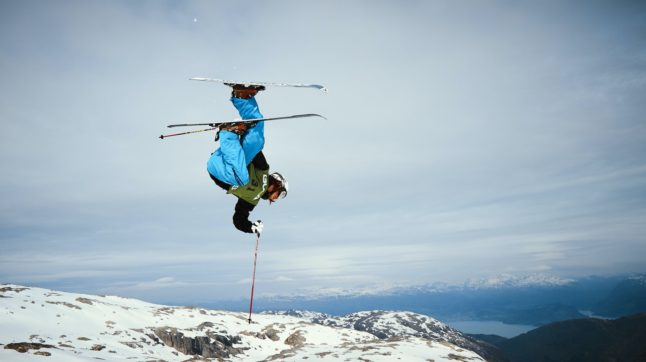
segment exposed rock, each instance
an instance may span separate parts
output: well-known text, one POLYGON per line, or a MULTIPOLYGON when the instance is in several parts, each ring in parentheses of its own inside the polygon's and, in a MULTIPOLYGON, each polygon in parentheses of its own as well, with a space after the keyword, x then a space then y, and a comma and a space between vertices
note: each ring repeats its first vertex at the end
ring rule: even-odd
POLYGON ((56 348, 55 346, 46 344, 38 343, 23 342, 20 342, 16 343, 10 343, 5 346, 4 349, 13 349, 17 351, 17 352, 24 353, 30 350, 30 349, 34 349, 38 350, 41 348, 56 348))
POLYGON ((30 335, 29 339, 31 342, 40 343, 45 343, 46 341, 42 338, 37 335, 33 334, 35 335, 30 335))
POLYGON ((198 328, 196 329, 201 331, 207 328, 212 328, 216 325, 214 323, 210 322, 204 322, 202 323, 195 328, 198 328))
POLYGON ((107 347, 104 345, 96 344, 91 347, 91 350, 96 351, 100 351, 105 348, 107 347))
POLYGON ((11 292, 19 293, 25 290, 27 290, 30 288, 19 288, 7 287, 4 287, 0 288, 0 293, 11 292))
POLYGON ((9 292, 19 293, 23 291, 24 290, 29 290, 29 288, 19 288, 7 287, 4 287, 0 288, 0 298, 11 298, 10 296, 6 295, 4 295, 4 293, 9 292))
POLYGON ((170 315, 174 313, 175 311, 176 310, 170 307, 163 307, 157 309, 154 314, 155 316, 164 315, 170 315))
POLYGON ((217 334, 213 332, 207 332, 207 336, 208 336, 213 339, 224 344, 225 346, 229 347, 233 347, 234 344, 238 344, 242 342, 241 337, 237 336, 229 336, 217 334))
POLYGON ((298 348, 303 346, 306 340, 307 339, 303 336, 301 330, 297 331, 291 335, 285 340, 285 344, 289 345, 293 348, 298 348))
POLYGON ((270 356, 263 361, 264 362, 278 361, 295 360, 293 359, 297 354, 295 350, 295 349, 290 348, 282 351, 280 353, 270 356))
POLYGON ((272 328, 270 328, 264 331, 264 335, 268 338, 273 341, 277 341, 281 338, 278 335, 279 332, 276 330, 272 328))
POLYGON ((263 340, 268 338, 266 334, 261 332, 253 332, 247 331, 243 331, 239 333, 241 335, 253 337, 263 340))
POLYGON ((79 301, 78 302, 90 305, 94 305, 93 304, 92 300, 87 298, 80 297, 75 299, 77 300, 75 301, 79 301))
POLYGON ((142 348, 144 347, 140 344, 136 342, 124 341, 119 342, 129 347, 135 349, 142 348))
POLYGON ((450 360, 461 361, 465 362, 471 360, 471 358, 466 357, 450 353, 449 353, 447 357, 450 360))
POLYGON ((284 330, 285 326, 281 324, 272 324, 263 328, 261 332, 262 336, 263 335, 262 339, 267 338, 268 338, 273 341, 277 341, 280 340, 279 334, 281 332, 273 327, 276 327, 283 330, 284 330))
POLYGON ((81 310, 81 307, 78 306, 71 303, 65 302, 58 302, 46 301, 46 303, 50 304, 59 305, 63 305, 70 308, 81 310))
POLYGON ((207 358, 228 358, 232 355, 241 354, 241 349, 233 347, 233 343, 241 343, 240 337, 233 337, 209 333, 205 336, 189 337, 185 336, 175 328, 156 328, 153 333, 166 345, 173 348, 182 353, 188 355, 198 355, 207 358))

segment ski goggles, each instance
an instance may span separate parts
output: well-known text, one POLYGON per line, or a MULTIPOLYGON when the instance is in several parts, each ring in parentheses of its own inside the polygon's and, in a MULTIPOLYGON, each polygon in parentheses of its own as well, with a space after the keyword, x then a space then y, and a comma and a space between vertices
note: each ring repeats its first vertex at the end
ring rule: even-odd
POLYGON ((278 198, 279 199, 285 198, 287 194, 288 188, 288 182, 280 173, 276 172, 271 174, 271 177, 280 182, 280 192, 278 198))

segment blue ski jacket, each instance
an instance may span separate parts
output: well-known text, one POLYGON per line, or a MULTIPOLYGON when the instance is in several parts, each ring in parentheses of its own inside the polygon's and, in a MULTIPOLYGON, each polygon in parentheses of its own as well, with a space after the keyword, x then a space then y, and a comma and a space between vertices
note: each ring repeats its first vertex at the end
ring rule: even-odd
MULTIPOLYGON (((249 183, 250 179, 247 167, 264 146, 264 122, 261 121, 249 129, 241 136, 229 131, 220 131, 220 146, 211 156, 207 162, 207 170, 214 177, 232 186, 242 186, 249 183)), ((254 97, 248 99, 234 98, 230 99, 242 119, 248 119, 263 118, 256 101, 254 97)))

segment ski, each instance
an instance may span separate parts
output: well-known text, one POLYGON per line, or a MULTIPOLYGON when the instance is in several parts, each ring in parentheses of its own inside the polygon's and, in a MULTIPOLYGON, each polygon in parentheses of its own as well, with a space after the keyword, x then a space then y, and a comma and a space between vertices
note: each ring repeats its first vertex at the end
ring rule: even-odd
POLYGON ((196 77, 188 79, 191 80, 209 82, 214 82, 223 84, 229 86, 239 85, 252 86, 269 86, 284 87, 307 88, 311 88, 320 90, 324 92, 328 92, 327 88, 322 85, 316 84, 285 83, 263 82, 249 81, 239 81, 227 80, 214 78, 196 77))
POLYGON ((287 116, 274 117, 266 118, 248 119, 244 120, 240 119, 235 119, 232 121, 221 122, 201 123, 172 124, 167 126, 169 128, 179 127, 198 126, 204 126, 217 127, 224 124, 233 123, 244 123, 264 121, 269 121, 287 119, 301 118, 310 117, 319 117, 324 119, 328 119, 321 115, 317 114, 310 113, 312 114, 299 114, 287 116))

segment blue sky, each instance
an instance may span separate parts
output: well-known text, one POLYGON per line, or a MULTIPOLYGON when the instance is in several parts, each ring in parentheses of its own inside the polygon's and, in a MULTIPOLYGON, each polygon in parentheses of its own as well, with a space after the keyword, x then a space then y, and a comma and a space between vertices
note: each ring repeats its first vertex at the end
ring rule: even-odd
POLYGON ((265 221, 258 264, 257 293, 263 295, 343 289, 369 289, 438 282, 454 283, 501 274, 544 274, 564 277, 646 271, 646 7, 642 2, 364 1, 251 1, 244 5, 223 1, 3 1, 0 5, 0 168, 0 248, 0 281, 84 292, 132 296, 159 302, 192 303, 247 296, 255 239, 234 229, 230 221, 236 199, 214 187, 205 170, 206 161, 216 146, 210 133, 158 140, 166 124, 234 119, 226 86, 187 81, 194 76, 326 84, 331 92, 272 88, 257 97, 266 117, 298 113, 324 113, 328 121, 309 119, 281 121, 267 124, 265 153, 272 169, 284 173, 291 185, 289 197, 274 205, 261 204, 251 216, 265 221))

